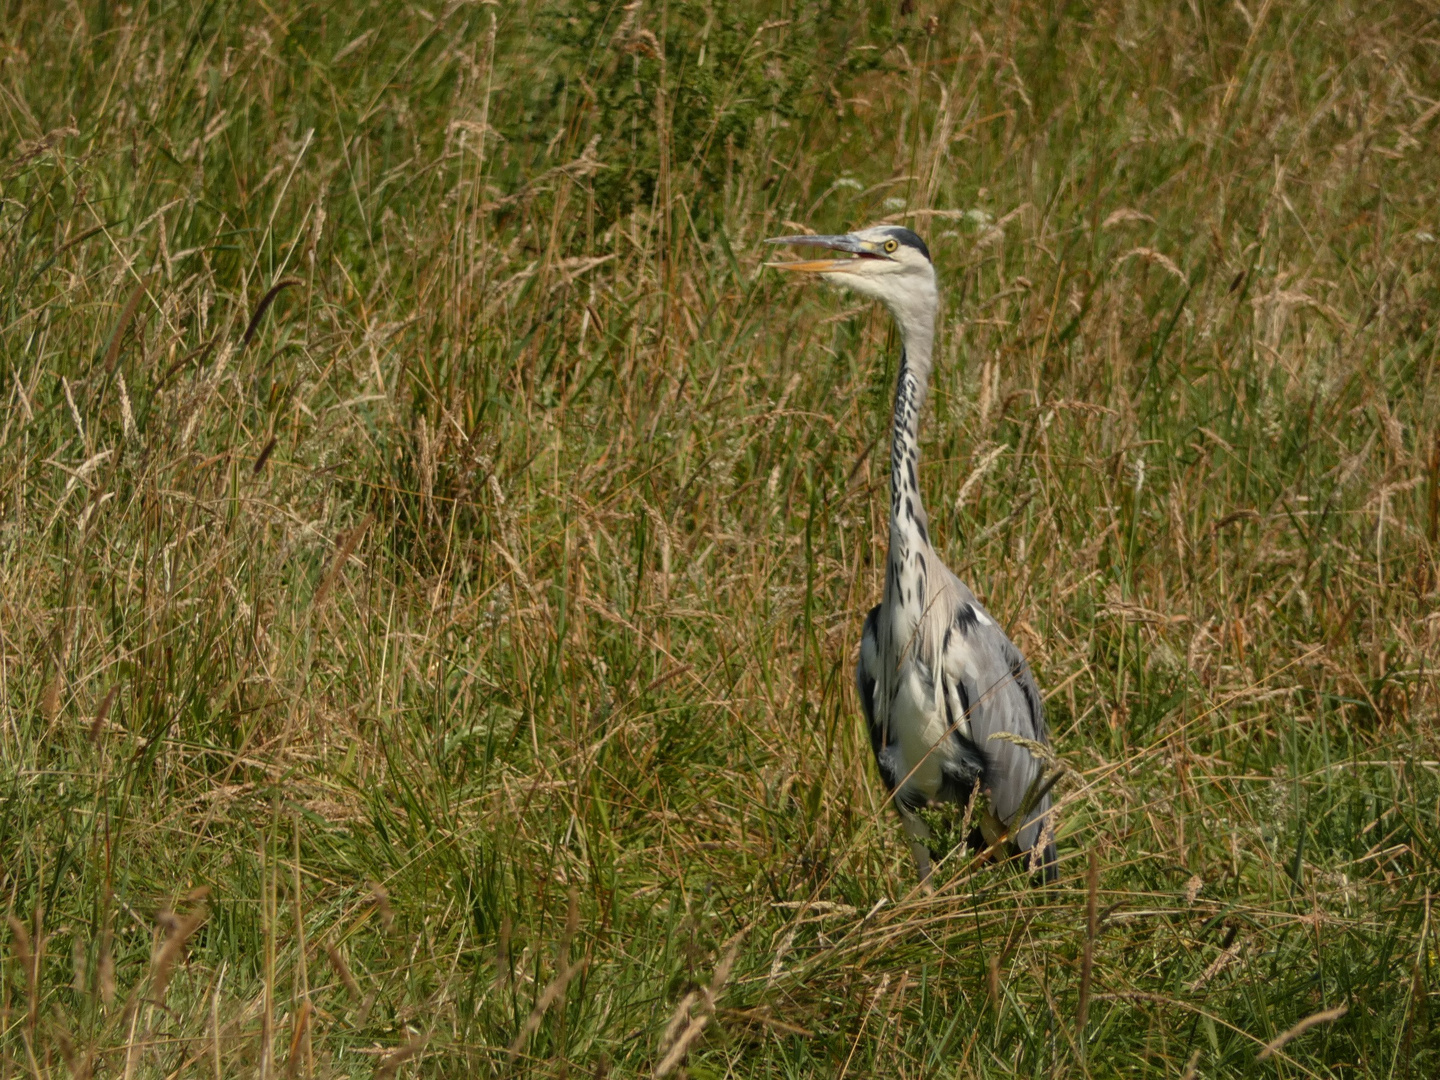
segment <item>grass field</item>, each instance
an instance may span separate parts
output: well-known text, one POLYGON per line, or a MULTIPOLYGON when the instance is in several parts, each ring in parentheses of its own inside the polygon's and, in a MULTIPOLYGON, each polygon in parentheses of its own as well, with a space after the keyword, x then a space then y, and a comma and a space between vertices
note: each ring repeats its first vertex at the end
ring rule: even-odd
POLYGON ((9 916, 0 986, 0 1079, 445 1076, 1429 1078, 1440 1074, 1440 694, 1440 344, 1440 19, 1422 3, 948 4, 559 0, 555 3, 2 2, 0 24, 0 900, 9 916), (762 269, 767 235, 907 223, 928 238, 947 295, 921 476, 938 545, 1030 656, 1064 763, 1056 885, 954 851, 922 894, 863 736, 850 676, 863 614, 879 595, 886 532, 887 426, 898 345, 883 311, 762 269))

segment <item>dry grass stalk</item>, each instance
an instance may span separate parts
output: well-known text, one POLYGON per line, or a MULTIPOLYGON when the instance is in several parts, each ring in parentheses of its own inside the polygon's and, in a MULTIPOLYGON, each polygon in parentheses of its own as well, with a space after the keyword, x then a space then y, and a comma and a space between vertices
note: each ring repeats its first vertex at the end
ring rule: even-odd
MULTIPOLYGON (((361 523, 346 533, 329 570, 316 593, 312 606, 314 610, 319 610, 328 598, 349 559, 372 523, 373 515, 367 514, 361 523)), ((385 911, 388 911, 388 893, 384 892, 383 887, 376 885, 377 897, 384 896, 385 911)))
POLYGON ((1076 1041, 1082 1048, 1085 1044, 1084 1037, 1088 1016, 1093 968, 1095 940, 1098 932, 1097 900, 1098 896, 1098 856, 1093 847, 1089 854, 1089 864, 1087 876, 1087 922, 1086 939, 1083 952, 1078 1006, 1076 1016, 1076 1041))
POLYGON ((11 947, 24 975, 27 1000, 25 1029, 29 1038, 34 1039, 40 1001, 39 977, 45 940, 42 911, 38 906, 34 915, 35 933, 33 938, 23 921, 12 915, 7 917, 12 934, 11 947))
POLYGON ((847 1057, 838 1075, 837 1080, 843 1080, 848 1075, 850 1066, 870 1020, 888 989, 892 976, 887 972, 881 978, 879 985, 873 994, 869 996, 868 1004, 862 1016, 847 1057))
POLYGON ((986 475, 1005 452, 1010 449, 1007 445, 1001 444, 986 451, 978 460, 961 486, 954 500, 954 509, 958 513, 962 510, 969 495, 983 480, 986 475))
POLYGON ((518 1056, 523 1045, 539 1026, 545 1014, 556 1001, 561 1000, 571 980, 588 966, 588 959, 582 957, 579 961, 564 967, 544 989, 540 995, 525 1022, 508 1048, 509 1059, 513 1062, 518 1056))
POLYGON ((1174 276, 1182 282, 1188 284, 1188 278, 1178 265, 1171 258, 1156 250, 1145 247, 1137 247, 1120 256, 1117 261, 1123 262, 1133 257, 1139 257, 1148 262, 1159 265, 1168 273, 1174 276))
POLYGON ((301 1040, 301 1046, 293 1046, 288 1059, 292 1068, 302 1047, 307 1065, 307 1075, 313 1073, 313 1054, 306 1027, 311 1007, 308 964, 310 952, 306 934, 302 869, 301 818, 297 812, 292 818, 292 886, 294 944, 297 960, 293 993, 301 998, 303 1015, 297 1023, 297 1038, 301 1040))
POLYGON ((247 348, 254 337, 267 310, 282 291, 287 288, 301 283, 297 279, 287 278, 276 283, 266 292, 257 306, 248 323, 242 338, 241 349, 247 348))
POLYGON ((579 891, 574 885, 567 890, 567 909, 566 920, 559 950, 562 955, 568 952, 570 946, 579 930, 580 915, 579 910, 579 891))
POLYGON ((361 999, 362 993, 361 989, 351 970, 336 945, 327 943, 325 947, 326 954, 342 984, 351 997, 357 1001, 361 999))
POLYGON ((61 384, 66 402, 69 408, 70 415, 81 441, 87 448, 87 453, 90 446, 85 427, 80 411, 76 402, 70 380, 62 375, 61 384))
POLYGON ((252 467, 252 475, 260 475, 278 443, 278 437, 272 435, 263 446, 252 467))
POLYGON ((93 1047, 82 1057, 76 1048, 73 1036, 56 1013, 50 1023, 51 1032, 72 1080, 89 1080, 93 1073, 94 1059, 94 1051, 93 1047))
POLYGON ((1344 1016, 1348 1011, 1348 1005, 1342 1005, 1315 1013, 1303 1019, 1292 1027, 1267 1043, 1257 1054, 1256 1061, 1261 1062, 1267 1060, 1287 1044, 1315 1026, 1332 1022, 1344 1016))
POLYGON ((661 1058, 654 1071, 655 1078, 664 1077, 674 1070, 684 1059, 689 1050, 715 1015, 717 1002, 732 971, 741 942, 742 933, 734 941, 716 968, 709 984, 700 991, 687 994, 674 1011, 663 1034, 659 1047, 661 1058), (703 999, 705 1010, 698 1015, 691 1016, 691 1011, 698 999, 703 999))
POLYGON ((127 441, 133 441, 139 435, 135 420, 128 387, 123 371, 117 371, 116 376, 116 383, 122 418, 122 434, 127 441))
POLYGON ((109 690, 96 712, 90 731, 90 742, 97 745, 112 706, 120 690, 120 683, 115 683, 109 690))
MULTIPOLYGON (((674 1071, 689 1051, 690 1047, 700 1036, 712 1018, 712 1014, 707 1012, 694 1016, 688 1016, 684 1030, 680 1031, 660 1062, 655 1067, 654 1076, 663 1077, 674 1071)), ((688 999, 686 1003, 687 1014, 691 1003, 688 999)))
POLYGON ((222 1080, 223 1072, 221 1034, 221 1025, 219 1015, 219 1006, 220 996, 228 970, 228 963, 222 962, 210 999, 210 1033, 209 1044, 214 1080, 222 1080))
POLYGON ((183 953, 186 943, 193 934, 208 918, 208 910, 202 906, 199 910, 188 915, 179 916, 167 910, 161 912, 158 921, 167 931, 166 937, 153 963, 150 996, 151 1002, 163 1005, 174 968, 183 953))
POLYGON ((72 989, 78 993, 84 993, 88 985, 88 972, 85 945, 78 933, 72 940, 72 989))
POLYGON ((96 976, 96 989, 103 1004, 108 1007, 114 1002, 117 990, 114 972, 114 964, 112 931, 107 923, 102 931, 99 945, 96 976))
POLYGON ((418 453, 418 468, 420 487, 421 512, 427 520, 433 520, 435 516, 433 504, 435 472, 435 446, 430 434, 426 418, 422 415, 417 421, 415 435, 418 453))
POLYGON ((505 915, 501 920, 496 941, 495 982, 497 990, 508 986, 513 976, 513 968, 510 953, 511 924, 509 916, 505 915))
POLYGON ((793 945, 798 930, 798 926, 791 926, 786 931, 775 951, 767 980, 767 987, 772 985, 778 980, 784 969, 784 961, 793 945))
POLYGON ((104 357, 103 368, 107 375, 113 373, 128 328, 146 294, 148 287, 148 280, 142 278, 135 285, 127 298, 108 344, 104 357))
POLYGON ((60 675, 56 673, 46 684, 42 695, 41 706, 42 715, 49 722, 53 722, 59 712, 60 707, 61 685, 60 675))
POLYGON ((1240 955, 1244 947, 1244 941, 1234 941, 1225 947, 1195 980, 1188 987, 1189 991, 1193 993, 1201 989, 1240 955))
POLYGON ((1122 223, 1132 222, 1143 222, 1154 224, 1155 218, 1145 213, 1129 208, 1120 208, 1108 215, 1102 224, 1101 229, 1108 230, 1122 223))
POLYGON ((663 1060, 674 1045, 680 1033, 690 1018, 690 1011, 699 997, 698 991, 690 991, 678 1003, 661 1034, 656 1050, 663 1060))
POLYGON ((310 1017, 313 1009, 310 1001, 302 1001, 293 1021, 292 1034, 289 1045, 285 1070, 286 1076, 292 1079, 299 1075, 300 1066, 303 1058, 303 1041, 307 1031, 310 1017))
POLYGON ((377 916, 383 930, 389 932, 393 927, 395 920, 395 914, 391 904, 389 891, 383 884, 372 879, 368 884, 371 890, 370 903, 377 916))
POLYGON ((393 1080, 400 1066, 416 1057, 424 1048, 426 1039, 417 1034, 411 1033, 404 1044, 381 1058, 374 1073, 375 1080, 393 1080))
POLYGON ((12 932, 11 947, 17 961, 25 974, 28 982, 34 963, 34 953, 29 932, 23 921, 11 914, 6 918, 12 932))
POLYGON ((364 1026, 378 998, 378 989, 371 989, 364 997, 354 1017, 354 1026, 359 1028, 364 1026))

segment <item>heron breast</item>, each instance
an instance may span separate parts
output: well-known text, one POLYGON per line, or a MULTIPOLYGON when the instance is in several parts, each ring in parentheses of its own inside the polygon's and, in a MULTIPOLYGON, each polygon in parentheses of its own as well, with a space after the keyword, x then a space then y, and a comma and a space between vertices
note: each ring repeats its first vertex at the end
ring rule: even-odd
POLYGON ((943 767, 951 755, 951 742, 942 710, 936 708, 933 685, 916 664, 908 663, 903 666, 891 713, 891 724, 898 779, 910 778, 902 785, 931 799, 939 796, 944 780, 943 767))

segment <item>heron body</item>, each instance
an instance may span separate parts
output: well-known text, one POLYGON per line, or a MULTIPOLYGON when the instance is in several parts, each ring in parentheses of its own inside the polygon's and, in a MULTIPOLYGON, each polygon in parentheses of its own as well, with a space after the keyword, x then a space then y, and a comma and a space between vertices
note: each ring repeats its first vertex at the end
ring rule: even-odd
POLYGON ((967 803, 978 785, 988 794, 992 810, 1019 848, 1051 876, 1056 856, 1044 826, 1051 802, 1044 785, 1045 764, 1025 744, 1049 743, 1040 696, 1026 660, 969 588, 944 565, 933 547, 917 478, 919 418, 930 383, 938 294, 929 252, 922 240, 908 229, 881 225, 844 236, 790 236, 770 242, 824 247, 845 256, 773 266, 817 274, 827 281, 882 301, 895 318, 903 342, 895 395, 890 464, 890 536, 883 595, 864 622, 855 679, 878 769, 900 812, 922 880, 930 875, 929 828, 915 812, 934 803, 967 803))

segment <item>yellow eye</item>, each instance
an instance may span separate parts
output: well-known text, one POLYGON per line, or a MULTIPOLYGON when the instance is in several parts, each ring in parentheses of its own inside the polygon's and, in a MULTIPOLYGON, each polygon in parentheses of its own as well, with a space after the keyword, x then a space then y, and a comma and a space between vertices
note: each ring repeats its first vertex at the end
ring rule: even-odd
POLYGON ((887 253, 894 253, 898 248, 898 242, 894 239, 888 239, 884 245, 884 251, 887 253))

